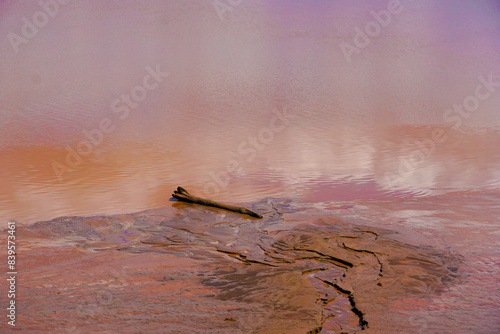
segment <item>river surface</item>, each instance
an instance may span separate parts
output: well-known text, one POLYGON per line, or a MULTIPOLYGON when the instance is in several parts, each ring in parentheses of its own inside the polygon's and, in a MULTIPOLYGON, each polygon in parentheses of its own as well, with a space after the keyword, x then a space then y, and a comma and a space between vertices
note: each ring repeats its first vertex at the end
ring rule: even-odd
MULTIPOLYGON (((466 328, 465 332, 493 333, 500 329, 499 282, 500 139, 500 9, 496 1, 471 2, 459 1, 452 8, 437 1, 402 1, 379 30, 359 38, 358 29, 369 29, 377 13, 388 8, 389 0, 352 3, 317 1, 243 1, 220 7, 209 1, 149 1, 71 2, 54 6, 39 27, 27 25, 44 18, 42 5, 26 1, 0 3, 0 13, 0 58, 0 226, 5 229, 8 221, 16 221, 19 227, 64 216, 111 216, 154 209, 165 210, 167 222, 174 213, 170 194, 179 185, 198 195, 233 204, 291 200, 313 211, 299 221, 316 221, 318 214, 397 232, 396 241, 416 247, 431 247, 461 263, 460 276, 438 293, 450 292, 436 302, 419 304, 410 324, 442 332, 443 328, 466 328)), ((27 244, 38 245, 38 238, 51 238, 44 229, 23 235, 27 244)), ((349 331, 362 330, 355 313, 346 316, 349 331)), ((230 243, 234 236, 212 235, 202 242, 230 243)), ((405 296, 399 308, 407 307, 420 297, 405 296)), ((245 243, 264 246, 246 230, 245 243)), ((208 217, 186 215, 186 220, 194 224, 208 217)), ((140 242, 149 240, 151 230, 140 230, 140 242)), ((310 318, 299 325, 302 329, 321 320, 310 318)), ((266 234, 267 223, 257 228, 256 235, 266 234)), ((113 231, 114 238, 97 237, 121 245, 113 231)), ((267 329, 271 332, 284 324, 278 321, 267 329)), ((78 237, 94 240, 88 231, 78 237)), ((194 260, 189 266, 203 266, 194 260)))

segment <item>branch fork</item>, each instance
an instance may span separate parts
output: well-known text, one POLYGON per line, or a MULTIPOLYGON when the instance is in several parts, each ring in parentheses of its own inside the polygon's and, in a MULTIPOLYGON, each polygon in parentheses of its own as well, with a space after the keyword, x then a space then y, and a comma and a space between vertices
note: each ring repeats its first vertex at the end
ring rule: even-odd
POLYGON ((246 208, 242 207, 234 206, 221 203, 211 200, 202 198, 192 195, 185 189, 179 186, 174 192, 172 196, 180 201, 214 207, 226 210, 243 214, 249 215, 256 218, 263 218, 262 216, 246 208))

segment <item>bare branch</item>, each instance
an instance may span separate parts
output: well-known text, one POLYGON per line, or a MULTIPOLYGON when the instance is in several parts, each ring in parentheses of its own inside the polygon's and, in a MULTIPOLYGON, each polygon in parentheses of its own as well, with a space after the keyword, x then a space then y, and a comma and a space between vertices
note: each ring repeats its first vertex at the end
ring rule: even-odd
POLYGON ((188 191, 183 188, 179 186, 172 195, 175 198, 181 201, 197 204, 214 207, 226 210, 243 214, 249 215, 256 218, 263 218, 262 216, 246 208, 242 207, 234 206, 216 202, 208 199, 205 199, 191 195, 188 191))

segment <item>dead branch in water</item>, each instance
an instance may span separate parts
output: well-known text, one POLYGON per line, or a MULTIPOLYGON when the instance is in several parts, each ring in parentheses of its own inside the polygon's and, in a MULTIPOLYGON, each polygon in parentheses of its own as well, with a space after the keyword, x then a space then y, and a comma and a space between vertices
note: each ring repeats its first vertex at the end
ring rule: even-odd
POLYGON ((246 208, 234 206, 216 202, 208 199, 205 199, 191 195, 188 191, 183 188, 179 186, 172 195, 175 198, 181 201, 197 204, 219 208, 238 213, 249 215, 256 218, 263 218, 262 216, 246 208))

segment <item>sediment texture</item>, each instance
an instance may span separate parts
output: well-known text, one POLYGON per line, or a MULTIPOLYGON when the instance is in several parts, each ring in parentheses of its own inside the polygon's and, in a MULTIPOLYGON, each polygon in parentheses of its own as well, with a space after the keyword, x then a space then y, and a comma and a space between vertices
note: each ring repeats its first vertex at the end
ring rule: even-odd
POLYGON ((141 333, 161 330, 166 333, 343 333, 404 331, 405 320, 395 318, 388 305, 395 305, 396 300, 403 308, 405 301, 431 299, 459 280, 460 259, 456 256, 432 249, 414 246, 396 241, 392 232, 346 221, 296 201, 285 199, 266 199, 252 205, 252 210, 263 214, 264 219, 258 220, 220 210, 176 202, 175 208, 106 217, 64 217, 19 229, 18 234, 25 240, 21 265, 25 269, 19 301, 19 322, 24 330, 43 330, 76 333, 103 331, 126 333, 141 333))

